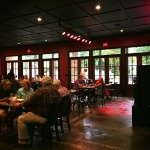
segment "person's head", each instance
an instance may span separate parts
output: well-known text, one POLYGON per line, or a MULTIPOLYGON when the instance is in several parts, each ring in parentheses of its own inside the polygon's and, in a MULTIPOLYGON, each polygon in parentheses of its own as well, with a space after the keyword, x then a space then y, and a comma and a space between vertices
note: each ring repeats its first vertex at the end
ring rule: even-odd
POLYGON ((84 72, 87 72, 87 68, 84 68, 84 72))
POLYGON ((29 90, 29 89, 31 86, 31 82, 29 80, 25 79, 22 81, 22 86, 25 90, 29 90))
POLYGON ((31 81, 35 81, 34 77, 31 77, 31 81))
POLYGON ((1 83, 3 89, 5 90, 9 90, 11 88, 11 84, 10 80, 2 80, 1 83))
POLYGON ((11 78, 10 76, 10 80, 11 82, 15 81, 15 76, 12 76, 11 78))
POLYGON ((28 79, 28 75, 24 75, 24 79, 28 79))
POLYGON ((102 83, 103 82, 103 78, 101 77, 97 80, 102 83))
POLYGON ((24 75, 21 75, 19 78, 19 80, 24 80, 24 75))
POLYGON ((11 70, 10 68, 10 72, 13 72, 12 68, 11 70))
POLYGON ((45 86, 52 85, 52 80, 50 76, 44 76, 42 80, 42 86, 44 87, 45 86))
POLYGON ((37 77, 38 78, 41 76, 38 74, 37 77))
POLYGON ((55 88, 58 90, 61 85, 61 81, 59 79, 54 79, 53 82, 54 89, 55 88))

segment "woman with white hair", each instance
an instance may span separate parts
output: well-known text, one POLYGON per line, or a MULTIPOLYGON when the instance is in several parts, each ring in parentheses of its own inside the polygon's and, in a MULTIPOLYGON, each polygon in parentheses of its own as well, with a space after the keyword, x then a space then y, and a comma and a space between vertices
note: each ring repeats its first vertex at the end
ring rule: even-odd
POLYGON ((69 94, 69 90, 65 87, 64 88, 61 84, 61 81, 58 79, 54 79, 53 81, 53 85, 55 89, 57 89, 61 96, 63 97, 69 94))

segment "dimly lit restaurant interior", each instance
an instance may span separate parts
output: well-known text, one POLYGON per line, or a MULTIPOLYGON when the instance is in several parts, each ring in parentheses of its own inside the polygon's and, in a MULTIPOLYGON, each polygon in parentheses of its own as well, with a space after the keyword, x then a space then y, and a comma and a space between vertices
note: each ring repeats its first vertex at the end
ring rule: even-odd
POLYGON ((150 95, 149 97, 150 88, 150 0, 138 0, 134 1, 128 0, 6 0, 1 2, 0 7, 0 150, 50 150, 48 149, 58 150, 150 150, 150 95))

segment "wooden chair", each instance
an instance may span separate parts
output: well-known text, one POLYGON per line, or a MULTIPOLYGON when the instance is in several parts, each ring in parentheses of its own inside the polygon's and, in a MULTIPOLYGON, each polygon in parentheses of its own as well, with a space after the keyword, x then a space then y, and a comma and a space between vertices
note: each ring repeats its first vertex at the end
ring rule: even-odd
POLYGON ((109 88, 110 96, 114 98, 114 99, 117 98, 118 98, 118 93, 117 86, 118 82, 113 83, 115 84, 111 84, 111 86, 109 88))
POLYGON ((71 101, 71 95, 67 95, 63 97, 62 97, 59 108, 58 121, 58 125, 60 125, 62 133, 64 133, 63 126, 63 122, 66 122, 68 126, 70 132, 70 126, 69 117, 70 113, 71 101))
POLYGON ((84 114, 84 106, 85 102, 84 101, 81 97, 82 97, 81 94, 82 94, 82 90, 79 90, 73 94, 71 99, 71 103, 73 110, 73 114, 74 112, 75 107, 76 105, 78 109, 78 113, 80 116, 80 112, 81 110, 84 114))
POLYGON ((104 93, 103 86, 98 86, 95 91, 94 96, 94 105, 97 101, 98 99, 100 101, 102 106, 105 105, 105 97, 104 93))
POLYGON ((29 128, 31 135, 31 139, 33 143, 33 137, 36 136, 40 136, 45 142, 45 139, 49 139, 51 143, 52 141, 52 135, 53 129, 50 128, 54 126, 54 132, 55 130, 57 140, 59 140, 58 125, 58 115, 60 103, 60 101, 54 101, 54 103, 53 101, 49 107, 49 115, 48 120, 47 122, 43 124, 37 123, 33 123, 29 124, 29 128), (41 131, 37 134, 35 134, 37 129, 38 129, 39 132, 39 130, 41 131))

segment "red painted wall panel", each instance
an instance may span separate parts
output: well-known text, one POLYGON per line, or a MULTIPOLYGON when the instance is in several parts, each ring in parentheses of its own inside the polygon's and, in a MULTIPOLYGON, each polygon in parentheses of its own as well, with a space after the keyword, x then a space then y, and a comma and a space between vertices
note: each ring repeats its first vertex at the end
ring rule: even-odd
POLYGON ((138 46, 145 45, 150 45, 150 34, 142 34, 144 35, 140 35, 124 36, 98 39, 93 41, 91 45, 86 44, 75 41, 62 43, 55 43, 43 45, 32 46, 24 47, 12 48, 2 49, 1 52, 0 61, 1 65, 0 70, 0 74, 3 74, 4 72, 4 57, 7 56, 15 55, 30 54, 38 54, 55 52, 59 52, 60 54, 60 80, 62 81, 62 85, 67 86, 68 86, 68 51, 90 50, 97 49, 109 48, 122 47, 138 46), (108 46, 107 47, 103 47, 103 42, 108 42, 108 46), (27 53, 28 48, 29 49, 31 49, 31 53, 27 53))

